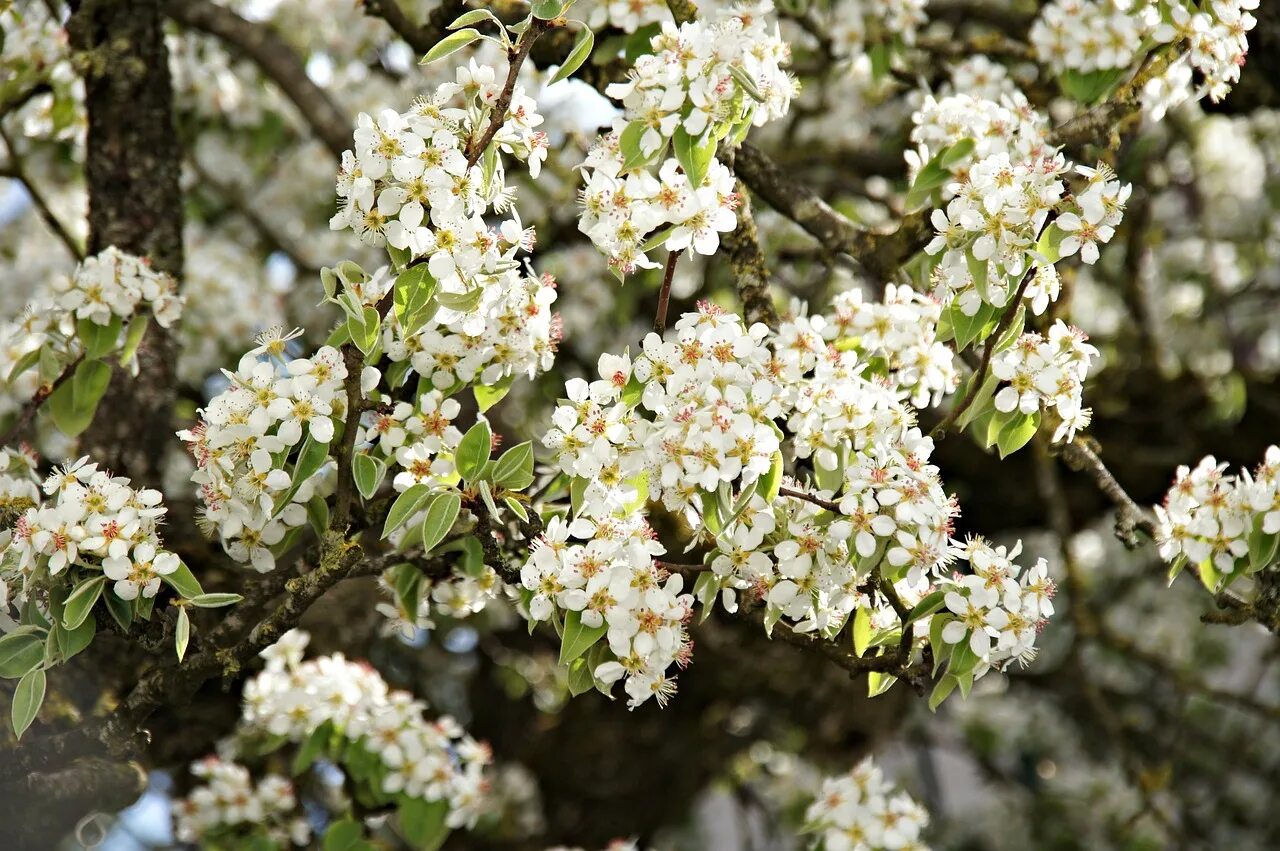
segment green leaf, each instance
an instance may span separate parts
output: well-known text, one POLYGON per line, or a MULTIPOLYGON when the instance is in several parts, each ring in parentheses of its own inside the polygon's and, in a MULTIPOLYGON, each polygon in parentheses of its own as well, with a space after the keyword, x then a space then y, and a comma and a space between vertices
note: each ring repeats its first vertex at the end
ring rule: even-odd
POLYGON ((327 502, 323 497, 317 495, 308 501, 306 508, 309 523, 318 536, 322 536, 328 528, 330 514, 327 502))
POLYGON ((1092 106, 1106 96, 1129 72, 1128 67, 1101 70, 1087 73, 1071 70, 1060 75, 1058 79, 1059 85, 1064 94, 1073 99, 1092 106))
POLYGON ((364 355, 369 356, 377 345, 379 341, 379 333, 381 329, 381 317, 376 308, 365 306, 362 312, 362 320, 358 325, 353 316, 347 324, 352 340, 364 355))
POLYGON ((132 318, 126 330, 125 341, 118 359, 120 365, 125 366, 133 360, 149 326, 148 316, 139 315, 132 318))
POLYGON ((14 693, 11 710, 11 716, 16 738, 20 739, 22 735, 34 720, 43 702, 46 688, 46 676, 43 669, 37 668, 27 672, 20 680, 14 693))
POLYGON ((417 512, 431 495, 431 488, 425 484, 417 484, 412 486, 398 496, 389 511, 380 538, 385 539, 407 522, 410 517, 417 512))
POLYGON ((728 69, 741 90, 746 95, 758 103, 763 103, 764 99, 755 84, 754 80, 743 66, 731 64, 728 69))
POLYGON ((401 831, 407 841, 417 851, 434 851, 442 845, 449 832, 446 821, 449 810, 447 801, 443 799, 429 802, 419 798, 405 796, 400 799, 398 810, 398 819, 401 831))
POLYGON ((872 629, 869 610, 866 606, 860 606, 855 613, 852 631, 853 646, 856 655, 861 657, 870 643, 872 629))
POLYGON ((945 602, 945 591, 939 590, 928 593, 909 613, 907 620, 908 625, 941 609, 945 602))
POLYGON ((571 505, 571 509, 575 517, 581 510, 585 496, 585 492, 590 483, 589 479, 574 476, 570 480, 569 486, 571 505))
POLYGON ((49 398, 47 404, 57 428, 69 437, 75 437, 82 433, 91 423, 98 404, 108 387, 111 376, 111 367, 102 361, 85 359, 78 364, 71 379, 63 383, 49 398))
POLYGON ((106 577, 102 575, 83 581, 76 586, 65 602, 62 620, 63 626, 69 630, 73 630, 80 626, 88 617, 94 605, 102 594, 106 577))
POLYGON ((673 149, 677 159, 690 181, 692 187, 696 189, 701 186, 716 152, 717 142, 714 134, 708 133, 701 138, 691 136, 681 125, 672 137, 673 149))
POLYGON ((34 626, 27 626, 14 631, 0 638, 0 677, 11 679, 21 677, 40 664, 43 658, 45 639, 44 635, 34 626))
POLYGON ((1051 222, 1042 232, 1034 249, 1035 253, 1042 257, 1045 265, 1052 265, 1061 259, 1061 243, 1067 237, 1067 232, 1062 230, 1055 222, 1051 222))
POLYGON ((559 659, 560 665, 568 665, 588 651, 607 631, 607 625, 603 624, 597 627, 588 626, 582 623, 580 611, 567 611, 559 659))
POLYGON ((594 45, 594 34, 590 27, 583 24, 576 37, 574 46, 560 67, 552 77, 549 83, 553 84, 569 77, 583 64, 590 55, 594 45))
POLYGON ((561 0, 533 0, 530 7, 533 15, 537 18, 543 20, 553 20, 561 16, 565 10, 566 4, 561 0))
POLYGON ((784 460, 781 451, 775 451, 772 460, 769 470, 757 480, 755 490, 770 506, 779 494, 782 480, 784 460))
POLYGON ((1248 537, 1248 558, 1250 571, 1255 572, 1271 565, 1275 560, 1278 546, 1280 546, 1280 534, 1268 534, 1263 531, 1264 514, 1255 515, 1253 527, 1248 537))
POLYGON ((482 21, 490 20, 502 27, 501 23, 488 9, 475 9, 461 15, 446 27, 449 30, 455 30, 463 27, 467 27, 482 21))
POLYGON ((509 490, 522 490, 532 483, 534 476, 534 459, 531 441, 526 441, 505 451, 496 462, 492 470, 486 478, 496 484, 509 490))
POLYGON ((595 684, 590 666, 585 659, 579 658, 569 665, 567 675, 567 684, 570 695, 575 697, 593 689, 595 684))
POLYGON ((513 384, 515 379, 515 374, 503 377, 491 385, 477 384, 473 386, 473 393, 480 413, 484 413, 495 405, 505 397, 513 384))
POLYGON ((189 643, 191 628, 189 617, 186 606, 180 606, 175 632, 175 649, 177 658, 180 663, 183 660, 189 643))
POLYGON ((897 677, 886 673, 872 671, 868 673, 868 697, 874 698, 888 691, 897 681, 897 677))
POLYGON ((948 657, 949 653, 948 646, 942 638, 943 629, 953 618, 948 614, 940 613, 932 618, 930 625, 930 645, 934 659, 932 673, 936 674, 943 663, 948 657))
POLYGON ((948 673, 941 678, 935 686, 929 698, 928 705, 931 712, 936 712, 937 708, 956 687, 960 681, 956 677, 948 673))
POLYGON ((528 522, 529 516, 527 511, 523 505, 515 498, 509 496, 504 498, 504 504, 524 522, 528 522))
POLYGON ((180 596, 189 599, 202 595, 203 590, 199 583, 185 563, 180 562, 177 570, 161 577, 164 582, 176 590, 180 596))
POLYGON ((937 158, 941 167, 949 171, 972 153, 976 147, 976 140, 967 137, 961 139, 941 151, 937 158))
POLYGON ((460 313, 468 313, 474 310, 478 306, 483 295, 483 290, 480 286, 462 293, 455 293, 443 291, 438 291, 435 297, 441 306, 460 313))
POLYGON ((710 616, 717 596, 721 590, 722 584, 720 578, 710 570, 699 571, 695 581, 693 591, 694 597, 703 608, 700 623, 710 616))
POLYGON ((329 446, 318 441, 308 432, 294 466, 290 487, 277 499, 273 516, 279 514, 292 500, 303 483, 321 469, 328 459, 329 446))
POLYGON ((396 317, 406 335, 410 335, 417 331, 434 313, 434 306, 432 300, 436 290, 436 280, 431 276, 426 263, 420 263, 409 267, 397 276, 394 287, 394 309, 396 317))
POLYGON ((107 609, 110 614, 124 632, 128 632, 133 620, 134 612, 132 604, 128 601, 122 600, 113 593, 104 595, 103 599, 107 609))
POLYGON ((242 595, 234 593, 224 593, 203 593, 190 598, 191 604, 199 608, 218 608, 236 604, 243 600, 242 595))
POLYGON ((435 546, 439 544, 452 528, 460 511, 461 501, 460 495, 452 490, 432 496, 426 505, 425 517, 421 525, 423 553, 430 553, 435 546))
POLYGON ((624 129, 619 138, 619 147, 623 162, 622 172, 625 172, 644 165, 648 158, 642 151, 640 143, 647 129, 644 123, 640 121, 632 121, 624 129))
POLYGON ((355 851, 363 840, 363 825, 349 817, 332 823, 325 832, 323 840, 323 851, 355 851))
POLYGON ((366 453, 359 453, 352 458, 353 470, 353 476, 358 491, 366 500, 371 499, 378 489, 387 471, 386 464, 381 460, 366 453))
POLYGON ((466 433, 461 440, 455 453, 455 463, 458 473, 469 482, 474 481, 480 477, 489 460, 492 446, 492 433, 488 421, 478 420, 466 433))
POLYGON ((42 349, 38 348, 30 351, 23 355, 15 362, 6 379, 6 382, 11 384, 21 375, 38 364, 41 356, 42 349))
POLYGON ((481 34, 473 28, 465 28, 452 33, 441 40, 429 50, 418 64, 424 65, 434 62, 451 54, 465 47, 480 38, 481 34))
MULTIPOLYGON (((1007 420, 1001 427, 995 441, 1002 459, 1026 445, 1034 436, 1039 427, 1041 416, 1039 410, 1029 415, 1022 414, 1015 410, 1015 415, 1007 420)), ((998 420, 993 419, 993 423, 998 420)))
POLYGON ((76 334, 84 348, 84 356, 86 360, 97 360, 110 353, 116 346, 119 340, 122 324, 121 318, 113 314, 110 322, 106 325, 101 325, 91 319, 86 318, 77 320, 76 325, 76 334))
POLYGON ((326 721, 313 730, 296 753, 291 763, 291 775, 297 777, 307 770, 324 751, 328 745, 334 730, 333 721, 326 721))
POLYGON ((73 629, 67 629, 58 624, 54 627, 58 645, 63 661, 69 660, 87 648, 92 641, 96 633, 96 619, 91 613, 82 623, 73 629))

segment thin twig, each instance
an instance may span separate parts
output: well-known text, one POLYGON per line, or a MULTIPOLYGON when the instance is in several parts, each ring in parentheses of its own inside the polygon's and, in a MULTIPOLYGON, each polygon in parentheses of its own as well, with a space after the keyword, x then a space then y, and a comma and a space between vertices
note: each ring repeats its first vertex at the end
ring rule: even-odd
POLYGON ((22 184, 41 218, 52 232, 67 249, 77 263, 85 259, 84 250, 58 219, 47 202, 26 172, 23 159, 8 132, 0 124, 0 138, 5 142, 9 157, 9 164, 5 174, 22 184))
POLYGON ((14 423, 0 437, 0 447, 9 446, 19 439, 30 425, 39 409, 55 391, 73 376, 78 365, 83 359, 83 354, 68 364, 52 383, 40 387, 32 397, 23 407, 14 423))
POLYGON ((806 492, 787 487, 779 487, 779 495, 806 501, 825 509, 839 514, 840 510, 838 503, 817 496, 806 492))
POLYGON ((666 262, 662 284, 659 294, 654 326, 654 331, 660 335, 666 331, 669 300, 676 265, 683 249, 679 250, 669 251, 666 262))
POLYGON ((467 157, 468 167, 474 166, 505 123, 519 72, 533 44, 540 36, 554 25, 549 21, 533 17, 513 50, 509 51, 508 58, 509 64, 507 77, 503 88, 493 107, 489 123, 482 135, 478 138, 469 142, 467 148, 467 157))

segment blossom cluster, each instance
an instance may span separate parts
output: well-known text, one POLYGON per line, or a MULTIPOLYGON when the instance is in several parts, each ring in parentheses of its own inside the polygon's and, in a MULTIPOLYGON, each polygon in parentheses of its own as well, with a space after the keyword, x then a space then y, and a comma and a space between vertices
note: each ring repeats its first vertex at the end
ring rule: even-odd
POLYGON ((917 32, 927 21, 926 8, 928 0, 853 0, 832 11, 828 27, 833 46, 840 56, 858 57, 866 54, 871 45, 889 42, 896 37, 909 45, 915 43, 917 32))
POLYGON ((621 275, 656 265, 646 255, 650 233, 665 227, 665 243, 670 250, 689 248, 704 255, 716 252, 720 234, 737 226, 733 212, 739 201, 731 174, 714 156, 718 140, 785 115, 798 86, 782 67, 789 59, 789 46, 765 24, 773 5, 766 1, 717 11, 713 19, 687 22, 678 26, 668 20, 650 41, 651 52, 637 59, 627 81, 610 85, 606 93, 622 102, 625 113, 614 121, 613 131, 597 141, 584 163, 583 214, 579 225, 621 275), (674 157, 663 157, 671 144, 674 157), (658 164, 656 179, 649 167, 658 164))
MULTIPOLYGON (((912 116, 911 142, 918 147, 905 153, 912 177, 938 152, 965 139, 974 140, 973 151, 951 165, 952 171, 959 178, 969 166, 998 154, 1005 154, 1014 162, 1034 162, 1049 153, 1047 139, 1048 119, 1028 102, 1024 94, 1018 89, 988 98, 958 84, 956 93, 939 97, 929 93, 912 116)), ((955 71, 956 79, 965 79, 960 68, 955 71)))
POLYGON ((1083 332, 1058 320, 1050 329, 1047 337, 1038 333, 1024 333, 1012 346, 994 357, 991 364, 991 373, 1004 384, 994 395, 995 410, 1006 413, 1018 411, 1025 416, 1052 407, 1060 421, 1053 437, 1054 441, 1072 441, 1077 430, 1087 427, 1091 419, 1091 410, 1083 406, 1083 383, 1098 349, 1087 343, 1083 332))
POLYGON ((391 690, 374 668, 348 661, 340 654, 302 661, 309 635, 294 629, 261 654, 267 661, 264 671, 245 685, 243 729, 259 731, 301 744, 318 728, 327 724, 348 742, 348 750, 360 745, 386 768, 379 793, 448 803, 447 826, 472 826, 480 812, 487 783, 484 772, 492 757, 487 745, 470 738, 456 721, 446 716, 430 722, 422 716, 427 705, 404 692, 391 690))
POLYGON ((1059 0, 1054 0, 1043 7, 1029 34, 1030 43, 1038 60, 1056 74, 1069 70, 1087 73, 1107 69, 1124 69, 1132 65, 1141 48, 1144 37, 1150 34, 1149 19, 1143 12, 1148 3, 1143 0, 1059 0))
POLYGON ((183 842, 215 845, 242 830, 262 832, 278 846, 289 845, 306 846, 311 840, 311 825, 298 809, 298 804, 291 782, 278 774, 268 774, 255 784, 246 766, 231 761, 210 757, 190 765, 191 774, 201 782, 185 797, 174 801, 173 807, 177 838, 183 842))
MULTIPOLYGON (((978 537, 965 544, 964 556, 973 572, 948 578, 939 583, 944 593, 945 613, 933 617, 946 619, 941 631, 941 640, 949 645, 965 645, 977 659, 977 665, 970 668, 975 679, 991 668, 1003 668, 1015 660, 1025 664, 1035 657, 1035 638, 1054 611, 1052 600, 1057 588, 1049 576, 1046 559, 1041 558, 1026 572, 1014 561, 1022 551, 1020 542, 1011 549, 992 545, 978 537)), ((936 647, 935 655, 944 650, 936 647)))
POLYGON ((1210 456, 1203 458, 1195 468, 1180 466, 1162 505, 1155 508, 1158 522, 1157 537, 1161 557, 1168 562, 1180 565, 1184 560, 1198 566, 1208 563, 1216 573, 1229 579, 1267 567, 1274 562, 1277 537, 1280 533, 1280 447, 1270 446, 1266 451, 1263 461, 1252 474, 1243 469, 1238 476, 1226 473, 1227 465, 1210 456))
POLYGON ((195 457, 197 468, 190 479, 197 484, 203 505, 201 520, 209 531, 218 535, 227 554, 263 573, 275 569, 275 558, 270 547, 282 541, 289 529, 307 522, 305 505, 315 494, 321 468, 290 472, 283 467, 292 449, 304 441, 324 448, 334 438, 334 420, 344 417, 346 401, 343 385, 348 372, 340 351, 327 345, 308 358, 286 359, 287 343, 302 332, 283 333, 278 327, 259 336, 257 345, 242 357, 236 371, 223 370, 230 384, 200 411, 201 418, 196 427, 178 432, 195 457), (304 481, 294 480, 305 473, 304 481))
POLYGON ((393 363, 408 362, 414 371, 440 391, 451 392, 471 383, 493 385, 516 376, 532 377, 551 368, 561 336, 560 320, 550 309, 557 296, 555 280, 548 275, 521 274, 513 268, 491 283, 484 284, 478 302, 468 309, 441 307, 418 328, 410 330, 397 321, 389 322, 384 334, 386 355, 393 363))
POLYGON ((932 275, 943 301, 954 301, 964 316, 973 317, 986 305, 1003 309, 1025 274, 1032 276, 1024 293, 1036 313, 1042 312, 1059 291, 1057 276, 1049 261, 1079 253, 1084 263, 1093 264, 1099 259, 1099 245, 1111 241, 1132 188, 1104 166, 1075 168, 1087 185, 1073 198, 1068 198, 1066 181, 1069 164, 1060 153, 1033 161, 1015 162, 1005 154, 992 155, 973 166, 965 180, 949 186, 954 196, 944 209, 935 209, 930 219, 938 233, 925 249, 932 256, 941 255, 932 275), (1049 256, 1041 240, 1050 214, 1058 214, 1049 226, 1053 256, 1049 256))
POLYGON ((52 382, 57 375, 41 375, 33 368, 35 353, 43 350, 54 356, 55 361, 67 364, 84 354, 88 343, 78 337, 77 321, 88 323, 88 327, 115 328, 115 337, 95 349, 95 357, 115 350, 125 336, 120 324, 147 310, 163 328, 172 326, 181 316, 185 299, 178 295, 174 278, 152 269, 148 261, 110 247, 80 263, 70 275, 55 276, 44 290, 36 292, 21 317, 0 324, 0 380, 7 385, 0 399, 0 415, 15 410, 45 382, 52 382))
POLYGON ((664 0, 590 0, 582 5, 588 9, 585 19, 588 26, 595 31, 600 31, 608 25, 627 33, 634 33, 639 29, 671 19, 671 13, 664 0))
POLYGON ((582 516, 569 521, 559 517, 552 518, 521 570, 521 583, 528 593, 528 613, 535 621, 552 618, 557 607, 572 614, 584 626, 595 631, 604 628, 608 654, 588 659, 594 677, 607 688, 622 678, 632 708, 653 697, 663 706, 676 689, 675 678, 667 673, 672 664, 687 665, 692 648, 685 626, 692 613, 693 598, 684 592, 680 574, 666 575, 654 558, 664 552, 642 515, 634 513, 595 520, 582 516))
POLYGON ((928 812, 905 792, 898 789, 884 777, 882 771, 869 756, 847 774, 826 778, 815 798, 805 811, 806 831, 815 834, 815 846, 831 851, 926 851, 921 836, 928 823, 928 812))
POLYGON ((907 286, 890 284, 885 287, 883 302, 865 300, 860 289, 850 289, 836 296, 831 304, 831 322, 822 329, 823 338, 838 348, 851 347, 857 350, 861 360, 881 365, 883 379, 897 392, 905 393, 912 405, 920 409, 937 404, 954 389, 958 379, 952 350, 936 338, 943 307, 936 299, 916 292, 907 286))
MULTIPOLYGON (((100 573, 113 582, 112 592, 122 600, 155 597, 163 577, 176 572, 181 564, 177 555, 164 549, 158 529, 166 512, 159 490, 132 488, 129 478, 113 476, 84 457, 52 471, 41 487, 46 498, 27 508, 12 525, 1 556, 6 577, 0 580, 1 587, 19 578, 24 582, 43 568, 54 577, 73 568, 80 568, 92 575, 100 573)), ((31 490, 23 483, 31 460, 5 451, 9 469, 18 474, 12 488, 23 502, 31 498, 31 490)), ((0 589, 0 600, 9 594, 0 589)))
POLYGON ((1167 17, 1156 24, 1151 34, 1153 40, 1164 43, 1188 40, 1190 49, 1169 67, 1164 74, 1148 82, 1143 91, 1143 104, 1157 120, 1171 107, 1206 94, 1215 102, 1222 100, 1238 80, 1248 51, 1247 35, 1258 23, 1251 12, 1259 7, 1260 0, 1215 0, 1194 11, 1181 2, 1170 2, 1167 17), (1198 88, 1193 88, 1193 81, 1197 76, 1201 79, 1198 88))
MULTIPOLYGON (((473 62, 457 69, 456 82, 439 85, 431 96, 420 98, 407 113, 387 109, 375 117, 361 112, 354 133, 355 150, 344 152, 337 184, 340 206, 330 225, 335 230, 350 228, 365 242, 409 251, 412 257, 428 256, 431 273, 444 285, 458 279, 466 290, 477 276, 497 274, 496 266, 506 259, 497 250, 497 241, 482 218, 492 205, 500 212, 509 206, 513 196, 506 187, 498 150, 525 160, 535 178, 549 149, 546 135, 536 129, 543 121, 534 101, 517 84, 504 120, 489 146, 494 155, 481 164, 483 151, 475 151, 503 87, 493 67, 473 62)), ((515 233, 523 231, 515 220, 515 233)))

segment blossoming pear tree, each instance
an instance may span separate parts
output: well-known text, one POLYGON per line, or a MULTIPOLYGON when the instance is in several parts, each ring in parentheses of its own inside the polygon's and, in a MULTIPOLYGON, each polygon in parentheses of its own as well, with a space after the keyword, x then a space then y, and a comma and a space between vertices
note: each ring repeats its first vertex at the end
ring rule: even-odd
POLYGON ((163 841, 204 848, 720 847, 740 835, 828 851, 1051 844, 1046 836, 1081 836, 1092 847, 1265 847, 1275 831, 1265 793, 1279 756, 1222 757, 1275 733, 1280 691, 1272 666, 1280 624, 1280 329, 1278 17, 1256 0, 871 0, 419 2, 415 0, 53 0, 0 4, 0 138, 6 147, 0 237, 9 275, 0 308, 0 692, 10 720, 0 762, 0 833, 12 849, 97 844, 141 824, 144 800, 164 798, 163 841), (980 820, 947 803, 969 780, 931 760, 956 747, 990 786, 980 820), (1203 783, 1226 790, 1220 819, 1196 810, 1203 783))

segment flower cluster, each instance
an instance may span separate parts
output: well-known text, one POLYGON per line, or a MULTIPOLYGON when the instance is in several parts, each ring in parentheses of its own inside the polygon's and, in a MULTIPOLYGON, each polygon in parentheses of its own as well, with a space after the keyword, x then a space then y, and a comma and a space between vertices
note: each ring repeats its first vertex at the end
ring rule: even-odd
MULTIPOLYGON (((1160 555, 1166 561, 1179 566, 1184 560, 1198 566, 1207 565, 1217 574, 1229 579, 1267 567, 1275 561, 1276 542, 1280 539, 1280 447, 1272 446, 1267 449, 1263 462, 1252 475, 1243 469, 1238 477, 1225 472, 1227 465, 1210 456, 1203 458, 1194 469, 1182 466, 1177 469, 1174 482, 1162 505, 1155 508, 1158 522, 1157 535, 1160 555)), ((1206 579, 1206 585, 1217 584, 1206 579)))
POLYGON ((773 5, 766 1, 718 11, 713 21, 689 21, 678 27, 669 21, 651 40, 652 52, 638 58, 626 82, 612 84, 606 91, 624 104, 624 115, 616 118, 612 132, 599 139, 584 162, 583 213, 579 227, 608 258, 619 275, 656 265, 645 254, 657 245, 646 242, 652 232, 667 228, 652 240, 673 250, 688 248, 705 255, 716 252, 720 234, 737 226, 733 211, 739 202, 732 175, 714 156, 719 139, 784 116, 797 89, 795 81, 781 68, 789 59, 789 46, 765 26, 773 5), (659 163, 656 179, 649 167, 659 163), (663 157, 671 144, 674 157, 663 157))
POLYGON ((1029 34, 1030 42, 1037 59, 1057 75, 1069 70, 1085 73, 1111 69, 1124 69, 1132 65, 1150 29, 1140 8, 1146 5, 1145 0, 1135 3, 1131 0, 1054 0, 1043 7, 1029 34))
POLYGON ((1258 8, 1261 0, 1214 0, 1193 11, 1181 2, 1169 2, 1168 17, 1157 24, 1150 35, 1155 41, 1165 43, 1187 40, 1190 48, 1184 59, 1175 64, 1181 68, 1175 77, 1183 93, 1180 101, 1191 97, 1191 82, 1194 71, 1202 80, 1199 92, 1206 93, 1215 102, 1222 100, 1238 80, 1248 51, 1247 35, 1256 26, 1257 20, 1250 12, 1258 8))
POLYGON ((1050 153, 1047 141, 1048 120, 1031 105, 1020 90, 989 99, 961 87, 957 93, 938 98, 930 93, 912 116, 911 142, 918 147, 905 153, 912 177, 938 152, 964 139, 972 139, 975 144, 973 151, 952 164, 951 170, 959 179, 971 165, 997 154, 1005 154, 1014 162, 1035 162, 1050 153))
POLYGON ((588 26, 597 33, 608 25, 628 33, 633 33, 646 26, 670 20, 672 15, 664 0, 591 0, 584 4, 589 10, 585 19, 588 26))
POLYGON ((186 796, 173 803, 177 837, 181 842, 215 846, 240 838, 241 832, 262 833, 278 847, 282 845, 306 846, 311 840, 311 827, 300 811, 291 783, 281 775, 267 774, 255 785, 248 769, 241 764, 210 757, 190 765, 191 774, 201 782, 186 796))
POLYGON ((928 823, 928 813, 905 792, 899 790, 884 777, 880 768, 869 757, 847 774, 825 779, 815 799, 805 812, 806 831, 816 834, 814 846, 830 851, 926 851, 920 836, 928 823))
POLYGON ((113 246, 83 261, 72 276, 55 280, 53 284, 54 301, 57 307, 67 311, 77 319, 88 319, 99 325, 109 325, 113 317, 127 319, 143 309, 149 310, 161 326, 170 327, 181 316, 183 300, 177 293, 176 283, 171 277, 153 270, 146 260, 120 251, 113 246))
POLYGON ((893 389, 906 395, 914 407, 921 408, 936 404, 955 388, 958 379, 952 351, 936 338, 943 307, 936 299, 917 293, 909 287, 890 284, 885 287, 883 302, 864 301, 861 289, 851 289, 837 296, 831 306, 831 320, 822 330, 823 337, 838 349, 851 348, 857 351, 861 360, 876 364, 882 371, 882 376, 893 389))
POLYGON ((378 793, 447 803, 449 810, 446 822, 450 828, 473 825, 481 807, 486 784, 484 772, 492 757, 487 746, 469 737, 456 721, 446 716, 430 723, 422 716, 427 705, 404 692, 392 691, 373 668, 348 661, 340 654, 302 661, 309 636, 294 629, 261 654, 267 661, 265 670, 245 686, 243 728, 285 738, 298 744, 307 740, 316 729, 327 724, 346 741, 343 760, 351 762, 357 749, 363 749, 386 769, 378 793))
MULTIPOLYGON (((945 611, 933 617, 942 620, 941 639, 945 644, 967 648, 976 659, 960 669, 961 662, 953 652, 949 675, 978 678, 991 668, 1003 668, 1016 659, 1024 664, 1035 658, 1035 638, 1054 611, 1052 600, 1057 588, 1048 573, 1047 562, 1042 557, 1026 573, 1014 560, 1022 552, 1020 542, 1010 550, 975 537, 966 544, 964 554, 973 572, 948 578, 939 583, 945 594, 945 611)), ((945 649, 938 647, 933 651, 939 655, 945 649)))
POLYGON ((648 170, 627 170, 617 132, 600 137, 584 161, 584 187, 580 194, 582 210, 578 226, 609 259, 610 264, 621 274, 628 274, 639 268, 655 268, 658 264, 646 257, 647 235, 664 228, 670 228, 665 244, 671 250, 689 248, 698 254, 711 255, 719 248, 720 235, 736 228, 735 211, 740 201, 732 173, 718 161, 712 160, 701 183, 695 187, 676 159, 665 160, 656 179, 648 170))
POLYGON ((302 443, 323 447, 334 437, 334 420, 344 417, 346 401, 343 385, 348 372, 341 353, 331 346, 322 347, 313 357, 285 360, 287 343, 301 331, 285 334, 278 328, 260 335, 257 346, 244 355, 235 372, 223 371, 230 384, 201 410, 198 426, 178 433, 189 445, 198 465, 190 480, 199 485, 203 508, 202 521, 210 532, 217 534, 230 557, 265 573, 275 568, 272 546, 281 542, 289 529, 307 522, 305 505, 315 494, 320 466, 291 473, 283 468, 292 448, 302 443))
POLYGON ((771 33, 767 26, 768 15, 773 12, 772 2, 764 1, 717 11, 712 22, 690 21, 679 26, 667 21, 651 41, 652 53, 637 58, 626 82, 609 85, 607 95, 623 103, 626 121, 641 121, 645 127, 638 144, 643 155, 656 154, 680 127, 692 137, 700 137, 709 129, 734 125, 746 120, 757 126, 786 115, 797 84, 781 67, 789 61, 790 49, 778 33, 776 22, 771 33), (743 80, 748 80, 751 90, 744 88, 743 80))
POLYGON ((932 275, 944 301, 955 301, 965 316, 975 316, 984 303, 1003 308, 1032 260, 1030 254, 1049 215, 1065 196, 1063 177, 1069 165, 1060 153, 1030 162, 1015 162, 1006 154, 995 154, 973 165, 966 180, 952 184, 948 190, 955 195, 944 210, 934 209, 931 220, 938 233, 925 249, 929 255, 942 255, 932 275))
MULTIPOLYGON (((122 600, 155 597, 163 577, 174 573, 181 566, 177 555, 164 549, 158 529, 166 512, 159 490, 133 488, 128 478, 112 476, 85 457, 54 470, 42 485, 47 500, 28 508, 15 522, 3 553, 3 565, 7 576, 2 585, 20 576, 24 582, 45 569, 54 577, 75 567, 90 575, 104 574, 113 584, 113 593, 122 600)), ((28 459, 6 452, 9 467, 18 473, 27 467, 28 459)), ((22 500, 30 499, 30 488, 17 485, 22 500)))
POLYGON ((622 678, 633 709, 653 697, 663 706, 676 689, 675 678, 667 673, 672 664, 687 665, 692 647, 684 625, 691 615, 693 598, 684 593, 681 575, 666 576, 653 557, 664 552, 642 515, 633 514, 594 520, 581 516, 571 521, 552 517, 521 570, 521 582, 527 593, 529 615, 535 620, 549 620, 559 606, 582 628, 604 632, 608 653, 588 657, 592 675, 606 688, 622 678))
POLYGON ((906 44, 914 44, 917 32, 927 20, 926 12, 927 0, 854 0, 833 10, 827 26, 835 50, 840 56, 853 57, 864 56, 872 45, 890 42, 896 37, 906 44))
POLYGON ((1087 338, 1083 332, 1058 320, 1050 329, 1047 337, 1037 333, 1025 333, 1008 349, 997 354, 992 360, 991 371, 1003 384, 994 397, 995 409, 1004 413, 1018 411, 1026 416, 1051 407, 1061 421, 1052 437, 1055 442, 1073 440, 1076 430, 1088 427, 1092 412, 1083 406, 1083 383, 1098 349, 1086 342, 1087 338))
POLYGON ((433 316, 412 331, 395 321, 384 332, 386 354, 393 363, 406 362, 435 388, 450 393, 471 383, 494 385, 518 375, 532 377, 550 368, 561 337, 560 321, 550 308, 557 296, 555 281, 550 276, 522 275, 513 268, 498 279, 483 286, 475 305, 440 306, 433 316))

